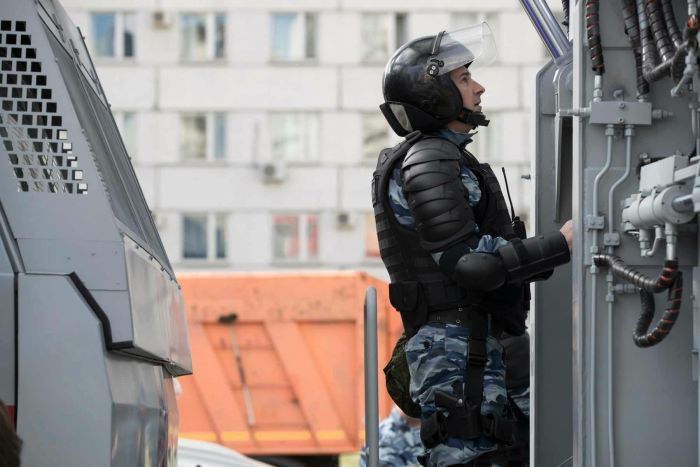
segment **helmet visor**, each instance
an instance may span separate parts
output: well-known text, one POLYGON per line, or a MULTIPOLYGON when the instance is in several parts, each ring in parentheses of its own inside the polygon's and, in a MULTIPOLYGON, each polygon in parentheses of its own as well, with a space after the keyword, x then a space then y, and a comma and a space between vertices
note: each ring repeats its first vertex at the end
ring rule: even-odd
POLYGON ((438 76, 444 74, 471 63, 475 66, 484 66, 493 62, 497 56, 497 51, 492 31, 486 22, 453 31, 443 33, 437 53, 431 56, 430 61, 438 60, 439 68, 438 76))

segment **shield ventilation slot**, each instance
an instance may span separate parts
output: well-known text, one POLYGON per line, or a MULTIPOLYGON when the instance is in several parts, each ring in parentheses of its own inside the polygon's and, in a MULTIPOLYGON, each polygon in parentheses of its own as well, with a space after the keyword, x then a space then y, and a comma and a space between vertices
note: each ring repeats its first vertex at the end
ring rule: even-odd
POLYGON ((26 30, 26 22, 2 20, 0 24, 0 139, 9 159, 14 174, 18 181, 18 191, 75 194, 86 194, 88 185, 83 173, 78 167, 78 158, 73 153, 73 147, 63 123, 62 116, 58 113, 56 97, 53 90, 47 84, 47 78, 30 37, 26 30))

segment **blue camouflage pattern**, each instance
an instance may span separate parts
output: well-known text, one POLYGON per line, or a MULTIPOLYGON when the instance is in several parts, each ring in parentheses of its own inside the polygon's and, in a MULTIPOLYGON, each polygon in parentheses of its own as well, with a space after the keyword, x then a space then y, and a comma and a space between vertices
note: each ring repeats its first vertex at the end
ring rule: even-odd
POLYGON ((525 417, 529 418, 530 410, 530 389, 527 385, 526 387, 515 388, 508 390, 508 395, 513 401, 521 411, 525 417))
MULTIPOLYGON (((403 183, 401 175, 401 166, 397 165, 393 169, 388 188, 389 201, 396 217, 400 224, 412 230, 415 230, 415 222, 410 212, 406 198, 403 189, 403 183)), ((479 202, 482 194, 476 177, 472 171, 463 165, 460 172, 460 177, 468 193, 468 202, 471 207, 476 206, 479 202)))
MULTIPOLYGON (((447 409, 436 407, 434 401, 435 391, 443 391, 458 397, 463 394, 453 394, 453 383, 464 383, 470 330, 466 327, 448 324, 427 323, 407 343, 405 349, 411 378, 410 395, 421 407, 421 418, 426 421, 437 409, 447 415, 447 409)), ((484 372, 482 414, 492 414, 506 417, 508 410, 507 392, 505 385, 505 369, 502 346, 495 338, 489 335, 486 342, 488 359, 484 372)), ((495 440, 483 436, 479 439, 469 440, 450 438, 426 452, 428 467, 443 467, 471 462, 482 455, 496 450, 498 446, 495 440)), ((387 196, 395 217, 402 226, 415 231, 415 221, 411 213, 404 193, 400 167, 394 167, 390 181, 387 196)), ((477 178, 469 168, 461 166, 460 177, 468 195, 465 201, 474 208, 481 199, 482 194, 477 178)), ((482 235, 476 248, 468 250, 492 253, 509 242, 503 238, 482 235)), ((472 134, 462 134, 443 129, 436 133, 462 148, 471 141, 472 134)), ((523 403, 529 415, 529 388, 527 393, 517 393, 513 399, 519 407, 523 403)), ((443 252, 430 253, 438 264, 443 252)))
MULTIPOLYGON (((436 391, 442 391, 457 397, 463 396, 455 393, 452 386, 456 383, 470 383, 465 380, 466 356, 468 352, 470 329, 462 326, 438 323, 427 323, 406 344, 405 351, 411 377, 410 392, 412 399, 421 405, 421 420, 427 420, 437 409, 447 416, 449 410, 436 407, 434 399, 436 391)), ((481 414, 493 414, 502 417, 507 416, 507 393, 505 385, 505 370, 502 345, 493 337, 488 335, 486 343, 488 357, 483 376, 483 400, 481 410, 481 414)), ((478 439, 468 440, 453 437, 427 451, 429 467, 443 467, 471 462, 482 455, 496 450, 498 446, 495 440, 483 436, 478 439)))
MULTIPOLYGON (((392 175, 388 187, 388 200, 397 221, 403 226, 411 230, 416 231, 415 221, 410 211, 403 189, 403 182, 401 176, 401 166, 393 167, 392 175)), ((482 194, 477 178, 469 168, 461 166, 460 177, 468 195, 467 203, 474 208, 481 199, 482 194)), ((472 251, 492 253, 502 246, 508 243, 504 238, 487 235, 482 235, 476 249, 469 249, 472 251)), ((444 129, 437 132, 440 136, 453 142, 459 146, 469 143, 473 134, 460 134, 444 129)), ((433 259, 438 263, 443 252, 432 252, 433 259)))
MULTIPOLYGON (((379 445, 379 465, 383 467, 408 466, 419 466, 417 458, 423 451, 423 446, 420 437, 420 426, 411 427, 398 408, 394 407, 391 411, 388 417, 380 422, 378 431, 379 445)), ((368 453, 367 447, 365 445, 361 452, 358 467, 365 467, 367 463, 368 453)))
MULTIPOLYGON (((396 166, 392 172, 392 177, 389 181, 388 194, 390 204, 399 223, 405 227, 415 231, 415 222, 410 212, 403 190, 403 184, 401 176, 401 166, 396 166)), ((466 167, 462 167, 460 177, 467 191, 469 204, 472 208, 477 205, 481 198, 481 190, 478 183, 478 180, 471 170, 466 167)), ((435 133, 439 136, 450 141, 461 148, 465 146, 472 141, 472 137, 477 132, 465 133, 458 133, 448 129, 440 129, 435 133)))

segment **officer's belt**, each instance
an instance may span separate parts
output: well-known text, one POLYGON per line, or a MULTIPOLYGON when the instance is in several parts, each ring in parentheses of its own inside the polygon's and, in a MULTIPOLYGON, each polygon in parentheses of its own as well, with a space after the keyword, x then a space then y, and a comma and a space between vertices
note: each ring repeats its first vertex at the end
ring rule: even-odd
MULTIPOLYGON (((427 313, 427 323, 436 323, 451 324, 469 328, 472 322, 470 310, 468 306, 449 309, 432 311, 427 313)), ((492 321, 489 331, 490 335, 498 339, 502 336, 503 330, 499 323, 492 321)))

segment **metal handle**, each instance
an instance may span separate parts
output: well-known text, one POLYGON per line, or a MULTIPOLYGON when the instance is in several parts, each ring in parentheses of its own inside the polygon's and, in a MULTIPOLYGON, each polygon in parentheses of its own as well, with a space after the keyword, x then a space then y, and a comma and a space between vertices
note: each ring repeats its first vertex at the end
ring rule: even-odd
POLYGON ((554 177, 555 186, 554 187, 554 221, 559 223, 560 217, 560 191, 561 182, 560 184, 561 172, 561 158, 562 150, 561 146, 562 140, 562 118, 558 111, 554 118, 554 177))

